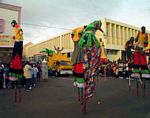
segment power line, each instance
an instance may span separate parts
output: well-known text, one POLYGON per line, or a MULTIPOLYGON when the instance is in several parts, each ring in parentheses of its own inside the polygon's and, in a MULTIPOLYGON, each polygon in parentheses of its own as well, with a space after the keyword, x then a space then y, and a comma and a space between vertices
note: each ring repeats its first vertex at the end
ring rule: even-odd
MULTIPOLYGON (((45 25, 36 24, 26 23, 22 23, 24 22, 20 23, 20 24, 30 26, 40 27, 51 28, 56 29, 69 30, 74 30, 72 29, 62 27, 58 27, 45 25)), ((5 20, 5 22, 10 23, 12 22, 9 20, 5 20)))
POLYGON ((20 23, 23 25, 27 25, 32 26, 41 27, 52 28, 56 29, 69 30, 73 30, 71 29, 59 27, 56 27, 52 26, 54 27, 50 26, 42 25, 36 24, 24 23, 20 23))

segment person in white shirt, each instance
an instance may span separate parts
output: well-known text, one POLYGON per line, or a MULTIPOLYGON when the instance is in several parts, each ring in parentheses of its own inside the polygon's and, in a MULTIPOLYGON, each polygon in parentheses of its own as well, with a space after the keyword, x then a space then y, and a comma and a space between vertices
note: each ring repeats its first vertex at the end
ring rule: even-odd
POLYGON ((32 73, 33 69, 28 61, 27 63, 26 61, 26 64, 24 68, 24 74, 26 81, 26 88, 27 90, 31 90, 32 89, 31 85, 32 77, 32 73))

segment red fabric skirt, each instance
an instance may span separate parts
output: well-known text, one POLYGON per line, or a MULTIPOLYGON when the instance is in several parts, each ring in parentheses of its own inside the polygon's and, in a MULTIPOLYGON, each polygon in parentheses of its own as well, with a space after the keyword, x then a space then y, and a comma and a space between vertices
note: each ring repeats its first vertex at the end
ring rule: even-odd
POLYGON ((137 65, 147 65, 146 54, 138 51, 135 51, 134 54, 134 64, 137 65))
POLYGON ((76 73, 84 73, 83 64, 84 63, 76 63, 78 64, 74 64, 73 72, 74 71, 76 73))

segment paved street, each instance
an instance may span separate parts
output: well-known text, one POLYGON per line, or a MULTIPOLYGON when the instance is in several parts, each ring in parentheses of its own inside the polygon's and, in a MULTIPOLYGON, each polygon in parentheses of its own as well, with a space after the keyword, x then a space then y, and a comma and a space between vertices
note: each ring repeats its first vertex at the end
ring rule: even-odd
POLYGON ((136 86, 134 82, 130 92, 129 93, 128 86, 128 80, 107 80, 105 81, 101 79, 97 82, 97 84, 94 98, 88 101, 87 110, 87 115, 82 114, 81 109, 81 104, 77 101, 76 92, 77 92, 76 88, 72 86, 72 79, 69 77, 61 77, 59 78, 51 78, 46 82, 40 82, 33 90, 28 92, 22 89, 22 103, 13 103, 13 94, 14 90, 4 90, 0 89, 0 118, 150 118, 150 83, 147 81, 146 97, 142 97, 144 96, 141 88, 139 92, 139 96, 136 96, 136 86), (99 100, 102 104, 97 104, 99 100))

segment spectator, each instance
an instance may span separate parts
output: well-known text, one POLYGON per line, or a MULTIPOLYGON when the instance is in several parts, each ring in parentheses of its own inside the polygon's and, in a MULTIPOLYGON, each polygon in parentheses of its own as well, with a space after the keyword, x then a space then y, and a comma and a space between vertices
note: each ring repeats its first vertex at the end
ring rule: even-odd
POLYGON ((32 89, 31 85, 32 77, 32 73, 33 69, 28 61, 27 63, 26 61, 26 64, 24 68, 24 76, 26 80, 26 88, 27 90, 31 90, 32 89))
POLYGON ((4 87, 3 86, 3 74, 2 65, 0 63, 0 88, 4 87))
POLYGON ((37 66, 38 70, 37 77, 37 81, 39 82, 41 78, 42 68, 41 70, 41 66, 38 62, 37 66))
POLYGON ((10 67, 6 64, 5 63, 3 70, 3 79, 6 79, 4 81, 5 83, 3 85, 4 88, 8 88, 9 80, 9 68, 7 67, 10 67))
POLYGON ((33 67, 33 80, 32 83, 34 87, 35 85, 35 83, 37 80, 38 69, 34 64, 33 67))
POLYGON ((119 78, 119 79, 123 79, 123 64, 121 60, 117 61, 119 62, 118 65, 119 78))
POLYGON ((129 75, 128 68, 128 63, 126 61, 125 68, 125 79, 129 79, 129 75))

